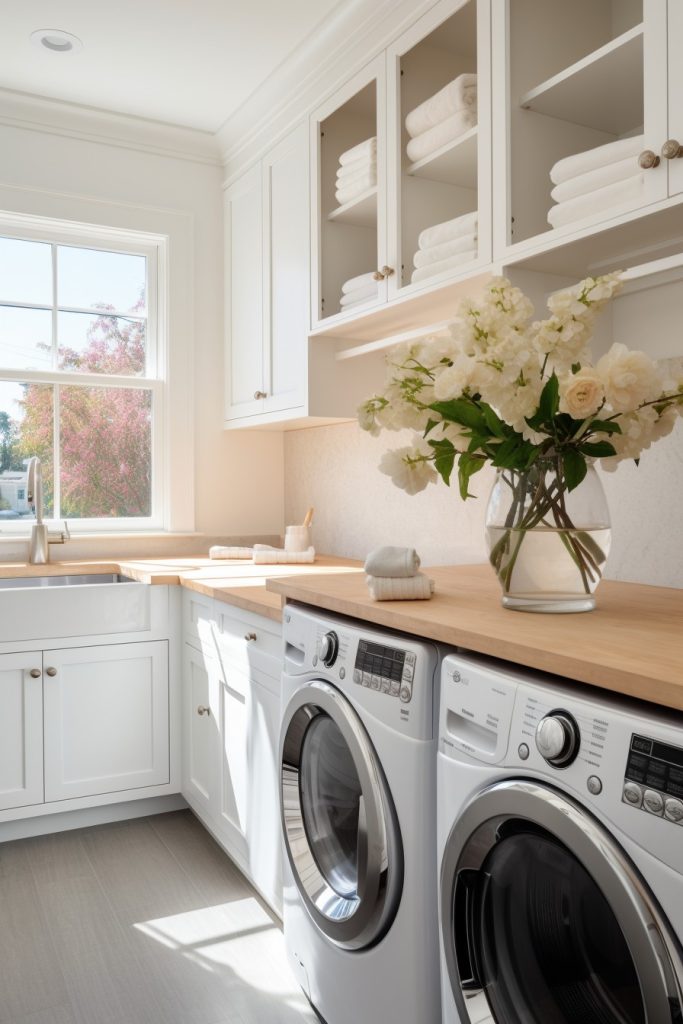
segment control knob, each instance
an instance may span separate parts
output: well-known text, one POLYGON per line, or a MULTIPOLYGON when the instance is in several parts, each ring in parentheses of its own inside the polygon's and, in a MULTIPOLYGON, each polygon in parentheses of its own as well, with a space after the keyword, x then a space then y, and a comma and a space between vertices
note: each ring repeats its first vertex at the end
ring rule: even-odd
POLYGON ((335 664, 339 649, 339 640, 337 634, 333 631, 329 631, 322 638, 320 649, 320 656, 321 660, 325 666, 330 667, 335 664))
POLYGON ((537 749, 546 762, 557 768, 567 767, 577 756, 580 745, 580 732, 578 724, 568 712, 561 710, 557 710, 544 717, 538 725, 535 736, 537 749))

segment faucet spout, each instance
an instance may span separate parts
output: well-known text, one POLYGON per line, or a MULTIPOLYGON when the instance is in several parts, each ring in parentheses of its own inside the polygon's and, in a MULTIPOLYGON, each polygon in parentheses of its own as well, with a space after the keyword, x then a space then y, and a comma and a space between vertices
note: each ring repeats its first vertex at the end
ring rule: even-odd
POLYGON ((36 525, 42 526, 43 522, 43 491, 42 468, 41 460, 37 456, 33 456, 28 460, 27 471, 27 500, 35 507, 36 525))

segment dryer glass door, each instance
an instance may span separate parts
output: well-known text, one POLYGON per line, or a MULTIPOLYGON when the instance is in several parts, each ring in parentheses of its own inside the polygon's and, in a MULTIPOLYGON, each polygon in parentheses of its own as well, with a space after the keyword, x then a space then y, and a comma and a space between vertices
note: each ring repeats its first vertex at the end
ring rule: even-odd
POLYGON ((333 686, 317 680, 297 691, 285 711, 281 741, 281 810, 285 845, 293 877, 307 910, 318 927, 333 943, 350 950, 366 948, 382 938, 393 920, 400 901, 403 876, 402 848, 394 806, 380 763, 364 727, 349 702, 333 686))
POLYGON ((547 786, 521 781, 499 783, 484 791, 466 810, 454 827, 442 861, 441 889, 444 944, 453 988, 463 1021, 511 1024, 638 1024, 681 1022, 681 992, 683 970, 677 943, 649 891, 613 838, 573 800, 547 786))

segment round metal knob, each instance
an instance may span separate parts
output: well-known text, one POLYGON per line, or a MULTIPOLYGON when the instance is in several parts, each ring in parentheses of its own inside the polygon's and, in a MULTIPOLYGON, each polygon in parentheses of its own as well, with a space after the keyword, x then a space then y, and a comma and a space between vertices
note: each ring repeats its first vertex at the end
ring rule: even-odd
POLYGON ((542 719, 537 728, 535 737, 537 749, 543 758, 551 765, 558 768, 565 767, 573 761, 578 753, 580 742, 580 733, 578 725, 568 712, 560 711, 555 711, 542 719))
POLYGON ((331 667, 334 663, 337 657, 339 648, 339 640, 337 635, 334 631, 330 631, 322 637, 320 652, 320 656, 324 665, 331 667))
POLYGON ((267 397, 267 393, 263 391, 259 390, 258 390, 254 392, 254 399, 257 400, 264 399, 267 397))
POLYGON ((372 275, 374 280, 378 282, 384 280, 384 275, 383 271, 378 269, 372 275))
POLYGON ((396 271, 391 267, 386 265, 380 268, 384 278, 387 278, 393 275, 396 271))
POLYGON ((669 139, 661 146, 661 154, 665 159, 670 160, 678 158, 683 155, 683 148, 679 142, 675 139, 669 139))
POLYGON ((638 164, 643 169, 649 169, 657 167, 660 163, 660 157, 651 150, 643 150, 638 158, 638 164))
POLYGON ((30 676, 35 679, 40 678, 42 674, 40 669, 34 668, 30 670, 30 676))
POLYGON ((200 716, 206 716, 210 715, 210 708, 205 706, 199 705, 197 708, 197 714, 200 716))
POLYGON ((256 633, 254 632, 250 632, 244 635, 244 637, 246 641, 250 642, 252 641, 256 641, 257 637, 256 633))
POLYGON ((46 668, 46 673, 49 677, 53 677, 57 675, 57 670, 56 668, 51 666, 46 668))

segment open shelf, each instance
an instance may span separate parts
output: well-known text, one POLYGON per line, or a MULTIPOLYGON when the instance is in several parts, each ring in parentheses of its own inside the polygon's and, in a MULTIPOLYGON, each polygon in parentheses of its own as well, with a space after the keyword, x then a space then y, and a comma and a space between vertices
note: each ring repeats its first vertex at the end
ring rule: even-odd
POLYGON ((473 189, 477 188, 477 169, 478 127, 474 126, 458 138, 448 143, 433 154, 409 165, 406 173, 412 176, 473 189))
POLYGON ((376 228, 377 220, 377 186, 374 186, 355 199, 335 209, 328 214, 328 221, 368 228, 376 228))
POLYGON ((641 23, 527 92, 520 98, 520 107, 587 127, 617 135, 630 131, 643 123, 643 24, 641 23))

